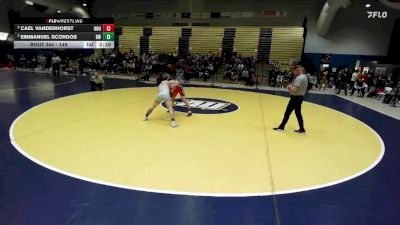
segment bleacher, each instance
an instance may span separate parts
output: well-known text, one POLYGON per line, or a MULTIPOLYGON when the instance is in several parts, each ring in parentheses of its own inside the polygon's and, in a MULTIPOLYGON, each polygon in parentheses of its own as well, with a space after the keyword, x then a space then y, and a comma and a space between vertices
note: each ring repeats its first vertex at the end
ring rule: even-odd
POLYGON ((181 28, 179 27, 153 27, 152 30, 152 36, 150 36, 150 51, 155 52, 170 52, 177 53, 178 49, 179 42, 179 38, 181 34, 181 28))
POLYGON ((124 26, 122 27, 123 31, 123 35, 120 36, 120 42, 121 48, 119 49, 123 52, 129 52, 130 49, 133 49, 135 53, 139 53, 140 43, 140 38, 143 34, 143 27, 129 26, 124 26))
POLYGON ((277 62, 281 63, 281 70, 286 70, 290 68, 289 62, 292 57, 300 61, 302 51, 303 43, 303 27, 274 27, 272 31, 272 37, 271 50, 269 59, 277 62))
POLYGON ((222 41, 224 33, 224 27, 193 27, 192 30, 192 37, 191 35, 189 44, 191 52, 194 53, 204 55, 211 51, 211 52, 216 53, 220 53, 222 46, 222 41))
MULTIPOLYGON (((300 60, 303 44, 303 27, 272 27, 272 35, 271 44, 266 45, 269 49, 263 49, 268 53, 267 59, 281 63, 281 70, 290 69, 289 61, 293 56, 296 60, 300 60)), ((225 27, 183 27, 186 29, 191 29, 191 36, 189 37, 189 51, 196 54, 206 55, 210 52, 215 53, 221 53, 223 46, 223 42, 225 27)), ((153 30, 149 38, 149 50, 153 52, 169 52, 178 53, 179 45, 179 40, 183 28, 176 26, 168 26, 164 27, 159 27, 145 28, 153 30)), ((236 27, 233 42, 233 47, 236 52, 246 57, 257 56, 257 52, 260 45, 260 31, 264 28, 256 27, 236 27)), ((127 52, 132 48, 136 53, 140 53, 140 37, 143 36, 143 27, 133 26, 123 26, 123 34, 120 38, 121 51, 127 52)))
POLYGON ((234 42, 234 50, 235 50, 243 56, 247 57, 256 56, 257 56, 257 52, 255 51, 258 47, 259 40, 260 28, 258 27, 237 27, 234 42))

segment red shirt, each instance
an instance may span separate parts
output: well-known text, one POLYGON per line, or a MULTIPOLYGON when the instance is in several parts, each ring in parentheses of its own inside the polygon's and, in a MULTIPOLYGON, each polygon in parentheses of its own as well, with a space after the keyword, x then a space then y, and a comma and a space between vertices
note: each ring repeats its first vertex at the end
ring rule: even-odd
POLYGON ((369 82, 369 78, 370 78, 368 74, 363 74, 362 78, 363 78, 365 83, 368 83, 369 82))
POLYGON ((176 86, 174 90, 171 91, 171 97, 174 98, 179 94, 181 96, 185 96, 185 94, 182 86, 176 86))

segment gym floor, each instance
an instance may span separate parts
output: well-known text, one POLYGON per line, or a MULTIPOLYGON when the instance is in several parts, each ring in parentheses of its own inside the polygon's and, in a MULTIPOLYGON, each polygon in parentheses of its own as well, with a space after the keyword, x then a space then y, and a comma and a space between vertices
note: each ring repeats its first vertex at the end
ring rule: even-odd
POLYGON ((107 79, 107 92, 89 92, 88 78, 67 76, 58 79, 46 74, 13 71, 0 73, 0 224, 20 225, 65 224, 94 225, 109 224, 222 225, 250 224, 305 225, 338 224, 342 225, 397 224, 399 220, 400 184, 398 177, 400 170, 397 140, 400 133, 400 121, 334 95, 308 94, 303 105, 307 135, 300 135, 293 132, 297 125, 294 112, 284 133, 273 132, 271 128, 279 124, 288 101, 287 92, 233 88, 215 88, 191 85, 184 90, 195 106, 193 117, 186 117, 184 106, 176 114, 179 128, 171 128, 165 108, 160 107, 155 110, 148 121, 142 121, 146 110, 153 102, 157 91, 154 84, 146 84, 131 80, 107 79))

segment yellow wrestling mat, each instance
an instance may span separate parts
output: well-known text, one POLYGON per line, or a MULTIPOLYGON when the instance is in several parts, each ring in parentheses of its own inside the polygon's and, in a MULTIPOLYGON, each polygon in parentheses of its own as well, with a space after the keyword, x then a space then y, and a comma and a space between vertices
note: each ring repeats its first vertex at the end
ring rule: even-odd
MULTIPOLYGON (((185 88, 188 97, 222 100, 229 104, 207 103, 208 109, 220 110, 220 114, 195 114, 191 117, 186 117, 185 113, 177 112, 175 117, 180 127, 172 129, 165 108, 158 107, 147 121, 143 121, 146 110, 153 102, 157 93, 157 88, 144 88, 120 89, 74 95, 47 102, 31 109, 15 120, 10 132, 13 145, 23 154, 37 163, 55 171, 78 178, 98 183, 130 189, 179 194, 219 196, 244 196, 288 193, 318 188, 336 184, 356 177, 366 172, 375 166, 383 156, 384 146, 379 136, 365 124, 347 115, 331 109, 307 102, 303 102, 303 114, 307 135, 301 135, 293 132, 298 126, 294 111, 283 133, 273 131, 272 128, 279 125, 289 98, 259 93, 231 90, 203 88, 185 88), (239 106, 237 111, 228 113, 223 107, 235 105, 239 106)), ((203 104, 198 102, 191 102, 196 105, 203 104)))

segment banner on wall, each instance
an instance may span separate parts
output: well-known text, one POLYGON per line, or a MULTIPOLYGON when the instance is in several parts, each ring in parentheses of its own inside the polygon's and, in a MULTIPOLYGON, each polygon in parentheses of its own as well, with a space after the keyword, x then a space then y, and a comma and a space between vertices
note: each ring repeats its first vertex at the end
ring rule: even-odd
POLYGON ((331 64, 331 56, 332 58, 331 54, 322 54, 321 57, 321 64, 331 64))

